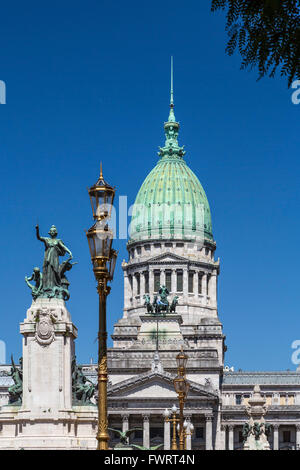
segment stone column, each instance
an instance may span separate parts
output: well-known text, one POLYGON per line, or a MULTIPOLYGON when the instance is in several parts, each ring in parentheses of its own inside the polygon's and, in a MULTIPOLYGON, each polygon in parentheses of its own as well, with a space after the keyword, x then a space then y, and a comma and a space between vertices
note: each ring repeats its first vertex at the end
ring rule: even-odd
POLYGON ((124 414, 123 416, 122 414, 122 432, 126 432, 129 428, 129 416, 128 414, 124 414))
POLYGON ((131 292, 131 288, 127 272, 125 270, 124 272, 124 309, 126 309, 130 308, 130 299, 132 294, 131 292))
POLYGON ((202 295, 204 295, 206 299, 207 293, 207 273, 203 273, 201 281, 202 281, 202 295))
POLYGON ((214 271, 211 276, 210 279, 209 288, 209 292, 210 302, 211 306, 216 307, 217 305, 217 273, 218 272, 214 271))
POLYGON ((205 440, 205 449, 208 450, 213 450, 212 439, 212 416, 207 416, 205 417, 206 421, 205 440))
POLYGON ((149 269, 149 292, 150 296, 153 295, 154 291, 154 273, 153 269, 149 269))
POLYGON ((170 422, 167 422, 165 419, 164 424, 164 450, 170 450, 171 448, 170 428, 170 422))
POLYGON ((199 272, 197 271, 194 272, 193 287, 193 292, 196 297, 198 294, 198 284, 199 272))
POLYGON ((134 305, 136 301, 135 297, 137 296, 137 279, 135 274, 133 274, 132 279, 133 287, 132 291, 133 289, 132 296, 133 294, 133 299, 134 305))
POLYGON ((165 269, 161 269, 161 274, 160 281, 161 285, 165 285, 166 280, 165 269))
POLYGON ((142 300, 143 298, 144 293, 145 295, 145 272, 142 272, 140 275, 140 294, 142 300))
POLYGON ((183 298, 188 298, 188 270, 189 269, 185 268, 183 270, 183 298))
POLYGON ((297 424, 296 427, 296 450, 300 450, 300 424, 297 424))
POLYGON ((172 270, 171 279, 171 292, 174 293, 177 291, 177 287, 176 282, 177 284, 176 270, 172 270))
POLYGON ((150 428, 149 415, 145 415, 147 414, 143 415, 143 445, 144 447, 149 448, 150 446, 150 428))
POLYGON ((276 423, 273 427, 273 450, 279 450, 279 425, 277 424, 276 423))
POLYGON ((228 449, 230 450, 234 450, 234 427, 233 425, 229 425, 228 430, 229 428, 229 434, 228 445, 228 449))

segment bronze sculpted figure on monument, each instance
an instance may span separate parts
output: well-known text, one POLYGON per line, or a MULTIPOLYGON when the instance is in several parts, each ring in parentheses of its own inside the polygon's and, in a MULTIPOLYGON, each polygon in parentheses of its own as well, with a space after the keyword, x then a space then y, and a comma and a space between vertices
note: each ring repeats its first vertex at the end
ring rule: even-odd
POLYGON ((151 304, 150 296, 147 294, 144 295, 145 302, 144 305, 147 309, 147 313, 152 314, 159 315, 165 315, 169 313, 175 313, 178 302, 179 297, 175 295, 170 304, 167 298, 169 295, 169 289, 164 285, 159 287, 158 294, 154 296, 153 304, 151 304))
POLYGON ((28 278, 26 275, 25 280, 25 281, 30 289, 31 289, 32 296, 35 301, 41 292, 42 288, 42 282, 43 276, 38 267, 34 267, 32 275, 28 278), (29 281, 33 281, 35 282, 35 286, 30 283, 29 281))
POLYGON ((19 361, 20 367, 18 368, 15 364, 13 358, 13 356, 11 356, 12 365, 10 374, 9 374, 12 378, 14 382, 14 385, 13 385, 8 388, 9 396, 9 404, 18 405, 22 405, 23 381, 22 358, 19 359, 19 361))
POLYGON ((73 405, 94 405, 91 400, 95 393, 95 385, 89 380, 86 377, 83 373, 81 365, 77 365, 76 360, 76 356, 74 356, 72 360, 72 366, 71 364, 72 374, 72 387, 73 405))
POLYGON ((25 277, 25 281, 31 290, 33 299, 35 300, 39 297, 53 298, 53 297, 65 300, 68 300, 70 296, 69 291, 69 282, 66 277, 65 273, 71 269, 75 263, 70 262, 73 257, 71 252, 68 247, 65 246, 61 239, 57 239, 57 231, 56 226, 52 225, 49 232, 50 237, 41 237, 39 231, 39 226, 36 224, 36 236, 39 241, 43 242, 45 246, 45 250, 43 266, 43 271, 41 274, 39 268, 34 268, 33 275, 29 278, 25 277), (60 264, 58 259, 67 253, 69 254, 69 258, 60 264), (28 282, 34 280, 37 285, 34 286, 28 282))

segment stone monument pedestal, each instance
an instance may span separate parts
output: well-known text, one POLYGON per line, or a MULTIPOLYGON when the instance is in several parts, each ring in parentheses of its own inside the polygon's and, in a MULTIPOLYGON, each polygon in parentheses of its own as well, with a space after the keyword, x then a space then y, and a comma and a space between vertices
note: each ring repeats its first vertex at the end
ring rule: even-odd
POLYGON ((57 299, 38 298, 27 311, 27 315, 24 321, 20 326, 20 331, 23 336, 23 396, 21 412, 39 416, 45 413, 56 414, 58 410, 72 410, 72 391, 71 362, 75 352, 74 341, 77 336, 77 331, 63 300, 57 299))
POLYGON ((2 426, 0 433, 0 448, 4 449, 79 449, 96 449, 97 406, 72 406, 72 376, 71 365, 75 350, 74 341, 77 336, 77 330, 65 305, 64 300, 53 298, 37 298, 27 311, 26 319, 20 324, 20 331, 23 336, 23 389, 22 404, 18 406, 9 405, 3 407, 0 411, 0 419, 2 426))

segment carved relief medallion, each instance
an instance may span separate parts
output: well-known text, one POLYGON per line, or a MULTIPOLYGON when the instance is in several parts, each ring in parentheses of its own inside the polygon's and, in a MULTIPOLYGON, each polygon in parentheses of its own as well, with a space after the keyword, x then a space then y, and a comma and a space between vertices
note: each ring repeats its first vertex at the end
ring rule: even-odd
POLYGON ((42 309, 39 313, 38 320, 36 325, 36 329, 35 338, 38 343, 42 345, 47 345, 51 344, 54 339, 54 329, 52 316, 50 312, 46 309, 42 309))

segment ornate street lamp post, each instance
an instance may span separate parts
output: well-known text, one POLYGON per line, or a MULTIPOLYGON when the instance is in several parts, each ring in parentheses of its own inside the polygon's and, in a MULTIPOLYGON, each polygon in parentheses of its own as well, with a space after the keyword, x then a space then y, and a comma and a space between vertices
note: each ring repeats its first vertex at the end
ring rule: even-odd
POLYGON ((165 421, 171 423, 172 425, 172 439, 171 450, 177 450, 176 430, 176 423, 180 422, 178 417, 177 419, 177 412, 178 410, 175 404, 171 407, 171 412, 166 408, 164 412, 165 421))
POLYGON ((189 389, 189 384, 186 378, 186 367, 188 356, 184 352, 181 346, 181 352, 176 356, 177 366, 177 375, 173 381, 175 390, 178 396, 179 404, 179 449, 183 451, 185 446, 184 425, 184 417, 183 413, 184 405, 189 389))
POLYGON ((92 206, 93 216, 95 223, 86 233, 89 245, 94 274, 97 282, 97 289, 99 296, 99 320, 98 343, 98 428, 97 435, 98 445, 97 450, 107 450, 109 437, 108 432, 107 403, 107 342, 106 319, 106 298, 110 291, 108 284, 113 278, 117 255, 117 253, 112 247, 113 233, 108 226, 107 221, 110 217, 115 193, 115 189, 105 182, 102 172, 102 167, 101 165, 100 176, 97 182, 88 190, 92 206))
POLYGON ((186 420, 185 420, 183 425, 184 431, 184 447, 186 451, 187 449, 187 437, 193 438, 192 437, 194 430, 194 425, 186 420))

